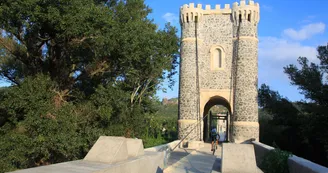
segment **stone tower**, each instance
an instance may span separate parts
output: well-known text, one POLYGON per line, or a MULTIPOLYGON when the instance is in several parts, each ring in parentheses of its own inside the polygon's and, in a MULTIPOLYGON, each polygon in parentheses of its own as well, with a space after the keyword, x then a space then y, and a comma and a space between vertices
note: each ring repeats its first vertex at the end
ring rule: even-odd
POLYGON ((179 107, 179 138, 181 139, 188 135, 185 141, 203 141, 204 129, 206 125, 202 120, 208 113, 210 108, 215 105, 223 105, 230 111, 229 134, 229 140, 238 143, 254 138, 258 141, 259 135, 257 91, 258 65, 258 40, 257 31, 259 19, 259 4, 251 0, 246 3, 246 0, 241 0, 240 3, 235 2, 231 9, 230 4, 226 4, 222 8, 219 4, 214 7, 206 5, 204 9, 200 3, 196 7, 192 2, 188 5, 183 5, 180 10, 180 20, 182 36, 180 70, 179 107))

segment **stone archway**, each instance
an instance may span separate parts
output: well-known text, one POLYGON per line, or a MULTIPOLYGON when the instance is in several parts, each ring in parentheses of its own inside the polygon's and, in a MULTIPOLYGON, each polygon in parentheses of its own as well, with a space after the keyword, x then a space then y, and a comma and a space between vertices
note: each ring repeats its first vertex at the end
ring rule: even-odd
POLYGON ((231 123, 230 123, 231 121, 232 109, 228 100, 227 100, 223 97, 216 95, 217 96, 210 97, 204 106, 202 113, 203 117, 202 128, 201 126, 203 137, 203 141, 205 142, 207 141, 209 137, 209 133, 211 125, 212 125, 210 113, 210 109, 216 105, 220 105, 226 108, 227 112, 228 110, 227 119, 226 136, 228 139, 229 140, 230 136, 229 138, 231 123))

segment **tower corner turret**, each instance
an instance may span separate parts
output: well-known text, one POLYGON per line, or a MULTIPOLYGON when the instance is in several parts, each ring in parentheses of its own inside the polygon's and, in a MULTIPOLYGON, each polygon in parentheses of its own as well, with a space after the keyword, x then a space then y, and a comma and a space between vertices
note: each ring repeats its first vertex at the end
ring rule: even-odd
POLYGON ((246 20, 254 24, 258 24, 260 20, 260 7, 259 3, 255 3, 254 0, 249 0, 247 4, 246 1, 247 0, 241 0, 240 3, 236 2, 233 4, 232 11, 232 17, 234 24, 239 25, 241 21, 246 21, 246 20))
POLYGON ((193 3, 183 5, 180 9, 180 24, 182 25, 186 23, 195 22, 200 21, 203 15, 203 11, 202 4, 198 4, 195 8, 195 4, 193 3))

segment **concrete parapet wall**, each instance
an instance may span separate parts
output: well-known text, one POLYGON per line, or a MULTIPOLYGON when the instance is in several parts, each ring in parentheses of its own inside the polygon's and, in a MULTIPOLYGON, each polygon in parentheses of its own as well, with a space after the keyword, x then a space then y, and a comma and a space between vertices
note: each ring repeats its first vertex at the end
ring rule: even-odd
POLYGON ((128 152, 128 157, 136 157, 144 155, 144 148, 143 143, 141 139, 126 139, 127 146, 128 152))
POLYGON ((257 165, 255 160, 254 147, 252 144, 239 144, 227 143, 223 143, 222 150, 222 154, 221 171, 224 173, 235 173, 239 172, 246 173, 257 173, 258 171, 257 165))
MULTIPOLYGON (((101 136, 97 141, 83 160, 74 161, 33 168, 15 171, 15 173, 42 173, 46 172, 57 173, 122 173, 158 173, 163 172, 165 156, 165 152, 158 152, 164 150, 165 146, 154 147, 148 151, 144 151, 142 140, 138 139, 127 139, 123 137, 115 137, 101 136)), ((176 143, 171 143, 169 144, 165 144, 169 147, 176 143)))
POLYGON ((14 173, 159 173, 163 172, 164 166, 162 163, 164 156, 163 152, 145 152, 144 156, 133 157, 135 158, 130 158, 124 161, 119 162, 112 164, 82 160, 67 162, 60 163, 47 166, 42 166, 34 168, 27 169, 15 171, 14 173))
POLYGON ((165 144, 153 147, 144 149, 146 151, 152 151, 159 152, 164 151, 168 149, 172 149, 181 141, 177 140, 166 144, 165 144))
POLYGON ((163 152, 145 152, 145 155, 134 158, 129 159, 123 162, 118 163, 109 168, 93 172, 91 173, 158 173, 163 172, 164 166, 162 162, 164 158, 164 156, 163 152))
POLYGON ((171 150, 172 150, 176 147, 179 147, 176 145, 178 145, 180 141, 178 140, 165 144, 153 147, 145 149, 144 151, 147 152, 159 152, 163 153, 163 158, 161 162, 164 166, 165 168, 167 165, 167 163, 170 156, 171 150))
MULTIPOLYGON (((305 159, 301 158, 297 156, 293 155, 288 160, 288 164, 290 173, 328 173, 328 168, 317 164, 305 159)), ((254 141, 253 143, 256 157, 257 165, 260 165, 263 158, 269 151, 274 149, 273 147, 257 142, 254 141)))
POLYGON ((273 147, 263 144, 259 142, 253 141, 252 144, 253 142, 255 152, 257 165, 259 166, 264 157, 269 151, 274 149, 273 147))
MULTIPOLYGON (((123 137, 119 137, 101 136, 96 142, 85 157, 84 160, 89 161, 98 162, 109 163, 113 163, 123 161, 127 159, 128 157, 128 152, 127 139, 123 137)), ((134 146, 130 146, 128 147, 132 147, 134 146)))
POLYGON ((328 168, 317 164, 310 161, 293 155, 293 156, 288 159, 288 161, 289 169, 290 173, 328 173, 328 168))

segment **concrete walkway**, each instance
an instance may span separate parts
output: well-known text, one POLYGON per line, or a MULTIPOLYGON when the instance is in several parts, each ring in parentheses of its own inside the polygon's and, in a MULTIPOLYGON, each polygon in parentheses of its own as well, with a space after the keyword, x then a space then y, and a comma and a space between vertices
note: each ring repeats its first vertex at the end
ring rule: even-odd
POLYGON ((221 146, 219 146, 214 155, 211 151, 211 144, 205 143, 203 148, 196 150, 176 149, 173 153, 172 152, 168 161, 168 166, 164 171, 164 173, 212 173, 210 172, 216 173, 220 172, 221 160, 221 146))

